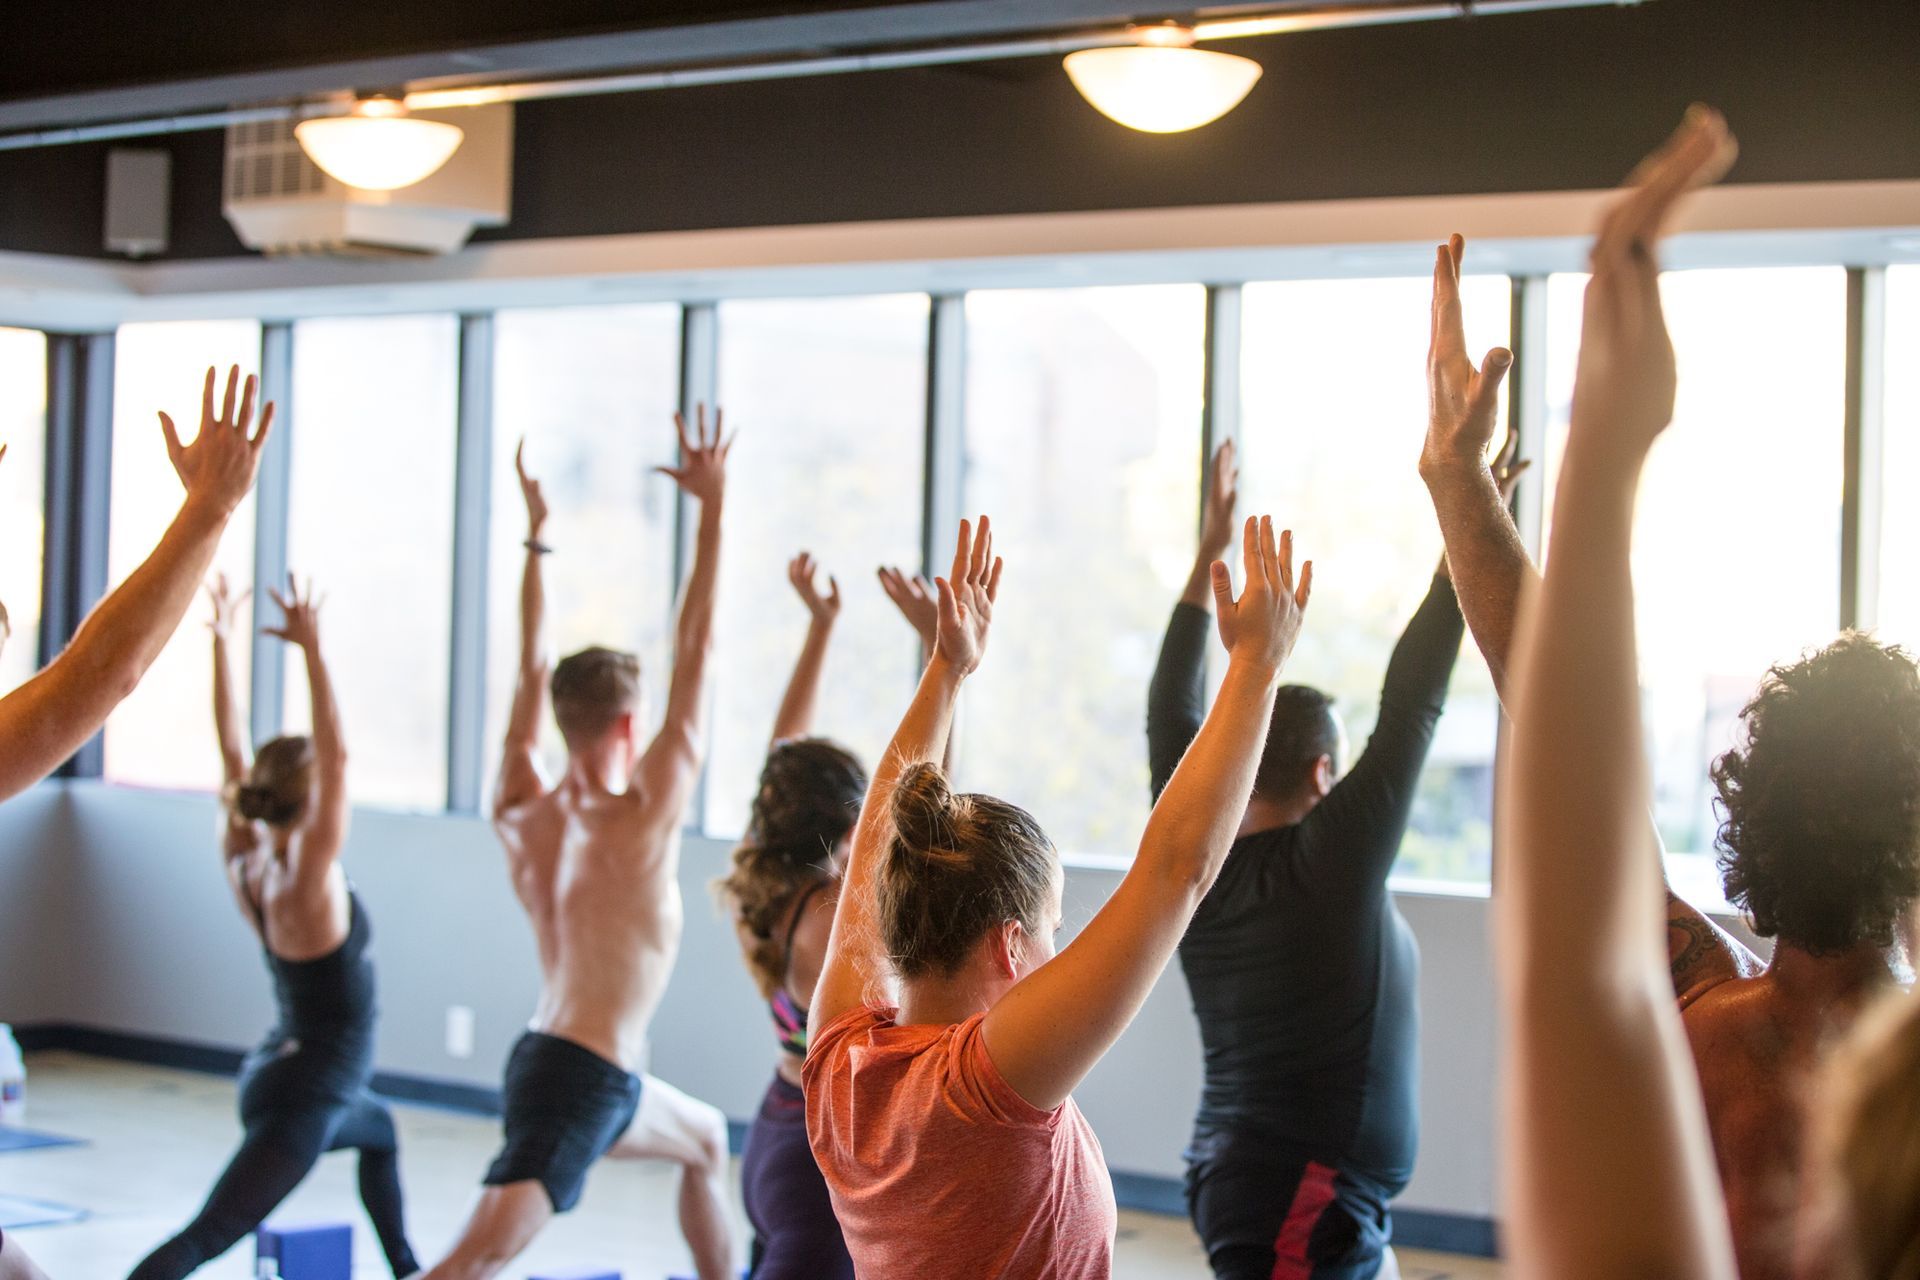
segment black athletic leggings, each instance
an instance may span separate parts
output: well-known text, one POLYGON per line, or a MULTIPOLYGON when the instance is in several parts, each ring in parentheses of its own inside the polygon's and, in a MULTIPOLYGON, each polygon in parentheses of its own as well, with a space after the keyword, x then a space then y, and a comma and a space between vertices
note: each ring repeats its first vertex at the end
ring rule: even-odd
POLYGON ((364 1091, 347 1107, 324 1103, 278 1108, 249 1118, 243 1143, 212 1190, 202 1210, 184 1230, 154 1251, 132 1272, 129 1280, 178 1280, 223 1253, 255 1229, 296 1188, 324 1152, 354 1148, 360 1152, 358 1190, 396 1278, 419 1269, 405 1237, 394 1122, 386 1106, 364 1091))

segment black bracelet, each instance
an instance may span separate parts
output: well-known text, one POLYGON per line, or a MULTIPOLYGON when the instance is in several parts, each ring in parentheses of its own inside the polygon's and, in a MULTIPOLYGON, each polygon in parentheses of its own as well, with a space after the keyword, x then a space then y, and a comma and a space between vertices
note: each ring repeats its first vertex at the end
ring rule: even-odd
POLYGON ((530 537, 524 541, 523 545, 528 551, 538 555, 547 555, 552 554, 554 549, 550 546, 534 538, 530 537))

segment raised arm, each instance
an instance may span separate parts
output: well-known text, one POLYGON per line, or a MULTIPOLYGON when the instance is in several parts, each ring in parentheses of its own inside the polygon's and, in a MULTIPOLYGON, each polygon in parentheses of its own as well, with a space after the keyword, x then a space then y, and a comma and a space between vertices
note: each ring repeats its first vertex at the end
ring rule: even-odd
POLYGON ((637 764, 636 772, 648 794, 658 798, 660 820, 677 825, 695 786, 704 745, 705 685, 711 652, 727 463, 732 441, 723 437, 721 413, 716 408, 710 432, 703 404, 691 434, 682 415, 674 416, 681 447, 681 466, 657 468, 700 504, 694 561, 682 595, 675 635, 673 666, 662 727, 637 764))
POLYGON ((1502 808, 1494 905, 1505 1019, 1503 1118, 1510 1251, 1518 1274, 1578 1280, 1641 1276, 1733 1278, 1733 1251, 1695 1071, 1672 996, 1665 956, 1663 896, 1657 848, 1646 819, 1649 786, 1640 728, 1630 556, 1635 492, 1647 452, 1672 415, 1676 383, 1674 356, 1661 308, 1654 244, 1678 197, 1726 169, 1733 146, 1719 115, 1697 108, 1608 212, 1593 250, 1568 443, 1556 499, 1548 574, 1516 648, 1515 743, 1502 808), (1583 928, 1567 928, 1565 907, 1580 902, 1583 928))
POLYGON ((1449 571, 1466 622, 1484 656, 1503 704, 1508 701, 1508 675, 1520 600, 1539 583, 1507 504, 1514 484, 1530 463, 1518 460, 1518 438, 1511 432, 1491 461, 1487 453, 1496 429, 1499 388, 1512 363, 1511 351, 1496 346, 1477 370, 1466 349, 1458 280, 1465 240, 1456 234, 1436 252, 1428 368, 1430 417, 1419 468, 1433 501, 1443 535, 1449 571))
POLYGON ((1058 1106, 1128 1026, 1158 979, 1220 870, 1249 800, 1282 669, 1297 638, 1311 586, 1311 561, 1294 582, 1290 530, 1276 544, 1270 519, 1247 520, 1242 540, 1246 587, 1237 602, 1225 564, 1210 566, 1220 630, 1230 656, 1222 687, 1204 724, 1151 814, 1135 860, 1114 894, 1070 945, 1019 983, 988 1011, 983 1027, 986 1044, 1004 1079, 1026 1100, 1042 1110, 1058 1106))
POLYGON ((97 732, 113 709, 131 692, 172 635, 206 577, 227 522, 252 485, 274 410, 270 403, 260 415, 258 431, 251 431, 257 382, 248 376, 236 410, 237 366, 230 371, 221 412, 214 412, 214 369, 207 370, 199 432, 191 444, 182 445, 170 417, 159 414, 168 454, 187 492, 181 508, 151 555, 84 620, 66 647, 46 668, 0 700, 0 799, 16 794, 54 770, 97 732))
MULTIPOLYGON (((1419 468, 1435 504, 1460 609, 1487 663, 1501 704, 1511 710, 1510 670, 1521 600, 1535 595, 1541 578, 1525 549, 1508 505, 1515 484, 1531 462, 1518 459, 1518 438, 1511 430, 1489 464, 1487 451, 1495 432, 1499 387, 1511 363, 1511 352, 1494 347, 1476 371, 1467 353, 1458 284, 1465 240, 1456 233, 1436 254, 1428 367, 1430 420, 1419 468)), ((1684 1006, 1699 993, 1731 977, 1752 976, 1763 967, 1756 956, 1697 909, 1668 890, 1667 935, 1673 990, 1684 1006)))
POLYGON ((982 515, 976 536, 970 521, 961 521, 951 577, 936 580, 938 627, 934 652, 903 720, 874 771, 854 834, 851 852, 820 975, 809 1009, 809 1033, 815 1033, 861 1003, 868 979, 881 972, 873 900, 878 871, 890 834, 890 801, 900 776, 911 766, 939 758, 945 748, 960 687, 982 659, 1002 570, 1001 560, 993 556, 991 522, 982 515))
POLYGON ((1198 731, 1205 713, 1205 653, 1212 600, 1212 565, 1228 553, 1233 538, 1238 476, 1235 445, 1230 439, 1217 447, 1211 462, 1198 549, 1192 571, 1169 621, 1148 690, 1147 721, 1151 797, 1157 801, 1198 731))
POLYGON ((778 711, 770 743, 808 736, 812 731, 822 673, 833 630, 843 603, 836 579, 828 577, 829 592, 822 596, 815 583, 817 563, 811 554, 803 551, 788 564, 788 579, 810 613, 806 636, 778 711))
POLYGON ((515 452, 515 468, 527 514, 527 533, 521 583, 519 663, 493 803, 496 818, 544 793, 547 787, 538 767, 539 729, 544 712, 550 674, 544 636, 545 609, 543 559, 552 550, 542 540, 549 509, 539 481, 528 474, 524 459, 525 439, 521 440, 515 452))
POLYGON ((310 691, 314 773, 308 808, 294 850, 296 877, 311 886, 320 883, 339 857, 350 822, 350 803, 347 785, 347 757, 341 717, 321 648, 318 618, 319 606, 310 580, 302 589, 289 573, 286 593, 270 593, 284 615, 280 628, 263 628, 263 633, 297 647, 304 656, 310 691))
MULTIPOLYGON (((213 701, 218 745, 222 762, 223 794, 243 781, 248 769, 246 737, 233 687, 229 650, 236 615, 250 592, 234 597, 225 574, 221 573, 207 589, 214 613, 209 625, 212 636, 213 660, 213 701)), ((229 806, 224 806, 223 851, 230 855, 247 851, 257 846, 258 834, 254 823, 242 817, 229 806)))
MULTIPOLYGON (((922 669, 931 662, 936 648, 939 611, 936 589, 923 576, 908 573, 898 567, 882 566, 877 573, 884 591, 920 639, 922 669)), ((949 777, 953 776, 958 744, 963 732, 959 711, 956 707, 954 721, 949 727, 941 762, 943 770, 949 777)))

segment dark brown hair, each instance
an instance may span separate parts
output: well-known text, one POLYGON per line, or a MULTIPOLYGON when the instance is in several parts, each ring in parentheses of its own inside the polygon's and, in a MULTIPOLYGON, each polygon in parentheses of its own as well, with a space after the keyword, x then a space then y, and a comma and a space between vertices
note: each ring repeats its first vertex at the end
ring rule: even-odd
POLYGON ((271 739, 259 748, 244 780, 229 785, 224 797, 227 804, 242 818, 278 827, 290 825, 302 814, 312 785, 314 759, 311 738, 301 735, 287 735, 271 739))
POLYGON ((754 939, 747 959, 762 996, 770 996, 786 981, 786 936, 780 927, 798 895, 811 885, 833 878, 832 853, 854 826, 868 785, 866 772, 854 755, 830 741, 815 738, 784 741, 768 752, 745 836, 733 853, 729 873, 714 885, 731 902, 737 918, 754 939))
POLYGON ((939 765, 922 763, 911 766, 899 780, 890 802, 894 831, 877 878, 875 907, 882 941, 896 972, 903 978, 956 974, 981 936, 1009 921, 1017 921, 1035 937, 1052 926, 1044 917, 1058 854, 1035 818, 1019 807, 983 794, 953 794, 939 765))
POLYGON ((622 716, 637 710, 640 699, 640 659, 630 653, 594 646, 564 657, 554 668, 549 682, 556 721, 568 746, 585 744, 600 736, 622 716))
POLYGON ((1742 713, 1744 741, 1712 765, 1722 820, 1717 840, 1726 896, 1750 915, 1756 931, 1821 955, 1860 945, 1891 947, 1898 917, 1920 892, 1920 672, 1906 652, 1850 631, 1823 650, 1771 669, 1742 713))
POLYGON ((1309 766, 1323 755, 1329 757, 1338 773, 1341 731, 1330 696, 1310 686, 1289 684, 1278 689, 1253 789, 1266 798, 1288 798, 1299 788, 1309 766))

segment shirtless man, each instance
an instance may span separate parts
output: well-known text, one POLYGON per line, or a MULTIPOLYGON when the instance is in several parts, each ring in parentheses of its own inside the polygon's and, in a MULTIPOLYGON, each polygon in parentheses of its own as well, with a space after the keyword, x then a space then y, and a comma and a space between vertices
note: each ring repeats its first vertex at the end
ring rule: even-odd
MULTIPOLYGON (((1818 654, 1772 671, 1743 713, 1747 743, 1717 760, 1712 772, 1728 818, 1719 837, 1728 900, 1746 910, 1760 934, 1778 938, 1771 964, 1765 964, 1692 906, 1668 892, 1669 956, 1676 995, 1700 1075, 1743 1280, 1782 1280, 1791 1274, 1791 1232, 1801 1165, 1802 1087, 1823 1053, 1872 993, 1890 983, 1901 962, 1895 925, 1920 889, 1920 747, 1911 736, 1920 719, 1920 675, 1909 658, 1849 634, 1818 654)), ((1457 284, 1463 241, 1457 235, 1437 253, 1430 362, 1431 425, 1420 465, 1439 516, 1463 612, 1504 700, 1519 599, 1539 583, 1484 455, 1494 433, 1498 388, 1512 357, 1496 348, 1477 371, 1466 351, 1457 284)))
MULTIPOLYGON (((99 731, 109 714, 136 686, 175 631, 207 573, 230 517, 252 487, 273 415, 273 404, 265 405, 253 430, 257 380, 249 374, 236 411, 237 365, 229 370, 221 406, 216 413, 216 369, 208 368, 204 381, 199 430, 191 443, 182 443, 171 418, 163 412, 158 416, 169 457, 186 491, 181 507, 152 554, 90 613, 61 653, 43 669, 0 700, 0 798, 10 798, 50 774, 99 731)), ((46 1280, 15 1238, 0 1231, 0 1280, 46 1280)), ((0 606, 0 646, 12 637, 4 606, 0 606)))
POLYGON ((565 658, 549 673, 542 642, 544 604, 541 536, 548 511, 540 486, 516 456, 530 529, 522 585, 522 659, 493 809, 494 827, 506 850, 513 885, 534 926, 544 983, 533 1021, 510 1055, 503 1090, 505 1146, 489 1170, 478 1204, 448 1258, 428 1273, 429 1280, 477 1280, 497 1274, 552 1218, 576 1205, 589 1168, 601 1155, 674 1161, 682 1166, 678 1217, 702 1280, 721 1280, 734 1274, 733 1246, 726 1213, 727 1131, 723 1114, 643 1072, 648 1024, 667 984, 681 937, 683 910, 677 876, 682 818, 699 773, 727 456, 717 411, 709 433, 704 406, 692 433, 678 416, 682 466, 661 469, 701 505, 696 554, 681 605, 664 723, 650 745, 638 751, 639 666, 632 655, 594 647, 565 658), (549 682, 568 758, 563 778, 550 786, 537 765, 538 731, 549 682))

